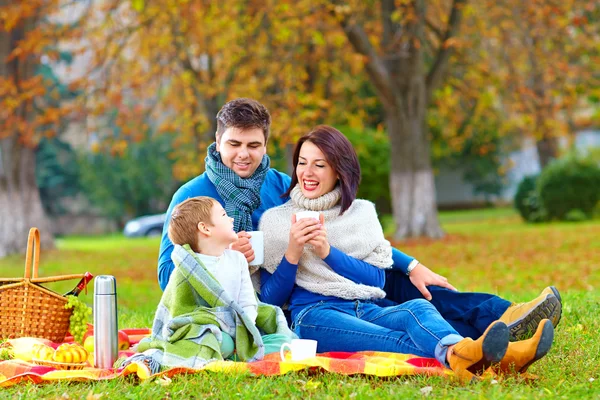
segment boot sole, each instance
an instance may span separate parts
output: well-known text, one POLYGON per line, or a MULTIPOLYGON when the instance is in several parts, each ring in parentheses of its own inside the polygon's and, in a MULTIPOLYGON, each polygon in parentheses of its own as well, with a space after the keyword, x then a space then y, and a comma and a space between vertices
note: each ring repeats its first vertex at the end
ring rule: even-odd
POLYGON ((562 299, 560 294, 558 290, 553 286, 549 286, 552 291, 554 295, 558 300, 560 304, 560 310, 559 310, 557 318, 556 319, 556 314, 554 319, 550 319, 554 328, 556 328, 559 323, 561 319, 562 309, 562 299))
POLYGON ((554 328, 552 323, 549 321, 544 324, 542 334, 538 343, 535 354, 533 359, 523 366, 518 372, 523 374, 527 370, 530 365, 545 356, 549 351, 553 343, 554 335, 554 328))
POLYGON ((554 286, 550 286, 550 288, 557 299, 562 303, 562 299, 560 294, 558 290, 554 286))
MULTIPOLYGON (((555 326, 560 320, 562 309, 559 298, 554 295, 549 295, 527 314, 515 322, 508 326, 510 333, 510 341, 516 341, 525 340, 531 338, 535 332, 540 322, 544 319, 549 319, 555 326)), ((553 292, 556 290, 554 287, 553 292)))
POLYGON ((507 350, 509 338, 509 329, 504 323, 498 322, 489 328, 483 340, 482 347, 482 358, 476 363, 467 368, 468 371, 474 374, 478 374, 485 370, 493 364, 499 362, 504 356, 507 350))

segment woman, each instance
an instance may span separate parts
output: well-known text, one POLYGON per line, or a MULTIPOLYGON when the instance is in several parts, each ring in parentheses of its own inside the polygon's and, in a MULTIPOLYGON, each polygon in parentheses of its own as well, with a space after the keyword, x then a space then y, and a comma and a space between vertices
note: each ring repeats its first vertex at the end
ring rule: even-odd
POLYGON ((462 337, 439 313, 430 303, 422 299, 411 300, 392 307, 381 307, 374 302, 384 297, 385 270, 392 265, 391 246, 384 237, 373 203, 355 199, 360 179, 360 168, 356 154, 351 144, 343 134, 330 126, 319 126, 298 141, 293 158, 294 172, 288 193, 291 199, 284 205, 265 211, 258 228, 265 233, 265 261, 261 270, 260 297, 262 301, 281 306, 288 303, 295 332, 302 338, 318 340, 318 352, 371 350, 414 354, 426 357, 433 357, 454 371, 460 378, 469 380, 492 364, 505 360, 501 365, 521 372, 548 352, 553 339, 553 327, 549 320, 543 320, 532 339, 509 344, 507 325, 500 321, 493 322, 478 340, 462 337), (306 210, 319 211, 320 219, 297 219, 295 213, 306 210))

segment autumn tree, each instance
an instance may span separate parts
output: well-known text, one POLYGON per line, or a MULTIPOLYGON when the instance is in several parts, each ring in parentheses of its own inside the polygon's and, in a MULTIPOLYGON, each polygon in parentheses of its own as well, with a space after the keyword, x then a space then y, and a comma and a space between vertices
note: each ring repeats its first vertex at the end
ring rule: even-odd
POLYGON ((225 102, 236 97, 255 97, 269 108, 273 119, 272 142, 281 145, 290 143, 317 123, 333 119, 338 120, 343 108, 343 96, 355 83, 350 76, 357 68, 340 70, 340 64, 330 61, 344 58, 344 38, 341 32, 323 24, 314 12, 312 2, 304 0, 292 4, 274 1, 264 2, 231 1, 222 2, 186 1, 150 1, 110 1, 97 6, 97 13, 103 17, 88 21, 85 27, 86 41, 80 43, 81 51, 92 49, 88 67, 98 78, 84 76, 73 84, 86 88, 85 107, 89 116, 87 130, 101 134, 106 151, 119 152, 132 141, 141 140, 143 132, 149 128, 158 135, 164 132, 177 132, 173 157, 178 158, 173 176, 183 180, 203 171, 203 162, 207 145, 213 141, 216 128, 215 114, 225 102), (114 121, 121 134, 115 138, 103 124, 109 119, 100 117, 113 110, 118 114, 114 121))
POLYGON ((28 230, 33 226, 40 228, 43 237, 41 242, 45 246, 52 246, 52 235, 43 210, 35 177, 35 151, 40 135, 54 135, 53 128, 62 117, 64 111, 54 107, 48 107, 42 100, 46 90, 41 78, 36 72, 42 50, 53 43, 49 34, 49 29, 43 17, 56 6, 53 2, 39 0, 23 1, 0 0, 0 222, 0 257, 16 252, 21 252, 25 249, 28 230))
POLYGON ((433 2, 423 0, 405 1, 383 0, 370 2, 334 2, 331 11, 339 23, 354 51, 364 57, 366 71, 384 108, 386 127, 390 140, 391 169, 390 180, 393 213, 396 224, 395 239, 417 236, 441 237, 443 233, 438 223, 434 181, 431 163, 430 142, 427 131, 427 110, 435 91, 443 81, 460 23, 464 0, 433 2))
MULTIPOLYGON (((437 218, 435 192, 426 124, 426 113, 434 92, 443 80, 458 28, 464 1, 415 2, 386 0, 377 2, 332 3, 327 1, 269 2, 229 1, 225 3, 196 1, 170 2, 159 1, 107 2, 102 12, 104 16, 97 25, 88 27, 90 47, 96 49, 93 65, 98 65, 103 77, 97 81, 100 88, 88 104, 92 114, 100 115, 110 107, 119 109, 118 122, 127 138, 133 138, 149 112, 164 130, 180 132, 178 149, 188 149, 180 153, 176 175, 181 178, 200 172, 203 164, 197 161, 215 131, 214 116, 220 106, 229 99, 241 96, 256 97, 267 105, 273 114, 275 140, 290 142, 319 122, 336 123, 345 107, 344 96, 358 80, 350 78, 364 69, 385 111, 386 128, 390 138, 392 159, 390 181, 398 238, 423 235, 438 237, 442 235, 437 218)), ((358 112, 351 123, 365 115, 358 112)))
POLYGON ((465 58, 484 67, 479 75, 473 74, 471 80, 464 83, 484 88, 493 87, 505 118, 503 129, 535 140, 541 166, 545 166, 559 155, 558 138, 569 135, 576 127, 579 113, 589 107, 585 93, 598 86, 598 77, 595 71, 600 60, 597 43, 600 39, 599 25, 590 19, 600 8, 597 2, 586 0, 569 0, 565 1, 539 0, 525 2, 504 0, 477 2, 473 3, 473 12, 464 24, 469 27, 465 36, 475 44, 465 58))

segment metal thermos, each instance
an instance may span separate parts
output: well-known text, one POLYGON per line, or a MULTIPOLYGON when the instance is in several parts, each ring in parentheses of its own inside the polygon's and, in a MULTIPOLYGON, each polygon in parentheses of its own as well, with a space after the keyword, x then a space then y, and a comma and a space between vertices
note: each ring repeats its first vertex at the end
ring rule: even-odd
POLYGON ((93 310, 94 328, 94 353, 95 367, 104 369, 113 367, 118 355, 118 331, 117 308, 116 281, 115 277, 110 275, 102 275, 96 277, 94 282, 94 306, 93 310))

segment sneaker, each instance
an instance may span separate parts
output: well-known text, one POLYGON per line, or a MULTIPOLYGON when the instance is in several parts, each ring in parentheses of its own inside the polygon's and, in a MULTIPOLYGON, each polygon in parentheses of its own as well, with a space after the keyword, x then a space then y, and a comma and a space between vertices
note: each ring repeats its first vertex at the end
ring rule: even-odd
POLYGON ((531 338, 542 320, 549 319, 555 328, 560 321, 562 309, 560 294, 555 287, 551 286, 544 289, 540 295, 531 301, 526 303, 517 303, 510 306, 500 318, 499 320, 504 322, 508 326, 510 333, 510 341, 514 341, 525 340, 531 338))
POLYGON ((551 348, 554 337, 554 327, 550 320, 544 319, 538 326, 536 331, 531 339, 509 343, 506 354, 497 366, 492 367, 496 373, 524 373, 530 365, 545 356, 551 348))
POLYGON ((485 370, 493 364, 502 360, 506 353, 509 341, 509 333, 508 328, 504 322, 498 321, 494 321, 486 330, 480 338, 474 341, 470 338, 464 338, 449 350, 448 363, 455 374, 461 381, 466 382, 472 381, 478 379, 478 375, 482 374, 485 370))

